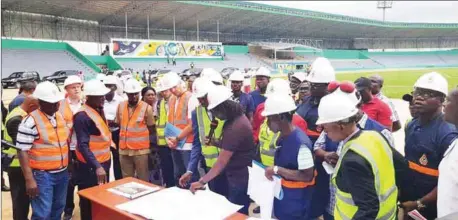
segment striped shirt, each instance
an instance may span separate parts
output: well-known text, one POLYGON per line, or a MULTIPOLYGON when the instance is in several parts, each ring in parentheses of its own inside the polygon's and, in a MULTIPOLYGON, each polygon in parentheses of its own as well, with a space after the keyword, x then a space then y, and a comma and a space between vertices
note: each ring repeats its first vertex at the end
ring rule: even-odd
MULTIPOLYGON (((17 135, 16 146, 17 147, 23 151, 27 151, 31 149, 33 146, 33 142, 38 139, 39 139, 39 135, 38 131, 36 127, 35 120, 30 116, 28 116, 24 118, 19 126, 17 135)), ((53 126, 56 130, 57 124, 55 114, 51 116, 44 114, 50 121, 53 126)))

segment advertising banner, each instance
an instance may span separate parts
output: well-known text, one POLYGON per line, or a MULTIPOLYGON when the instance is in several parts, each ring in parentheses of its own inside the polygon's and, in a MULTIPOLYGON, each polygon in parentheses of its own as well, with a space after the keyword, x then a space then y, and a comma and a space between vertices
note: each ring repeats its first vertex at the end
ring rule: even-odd
POLYGON ((182 58, 217 58, 223 56, 223 48, 222 43, 210 42, 201 42, 179 41, 155 40, 143 40, 121 39, 111 39, 111 54, 113 57, 124 58, 165 58, 169 57, 182 58))

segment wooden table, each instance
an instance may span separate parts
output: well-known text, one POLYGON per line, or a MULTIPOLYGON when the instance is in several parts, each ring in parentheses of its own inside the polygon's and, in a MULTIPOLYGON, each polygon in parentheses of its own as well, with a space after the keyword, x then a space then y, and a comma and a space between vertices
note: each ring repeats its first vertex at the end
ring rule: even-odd
MULTIPOLYGON (((92 207, 92 216, 93 220, 104 220, 108 219, 113 220, 125 220, 129 219, 140 220, 144 220, 145 218, 135 215, 129 213, 116 208, 117 205, 124 203, 130 200, 122 196, 113 193, 106 190, 108 189, 125 183, 132 182, 136 182, 154 187, 156 185, 134 178, 129 177, 119 180, 115 181, 102 185, 94 187, 89 188, 78 192, 79 195, 91 201, 92 207)), ((248 218, 248 216, 239 213, 235 213, 226 219, 228 220, 244 220, 248 218)))

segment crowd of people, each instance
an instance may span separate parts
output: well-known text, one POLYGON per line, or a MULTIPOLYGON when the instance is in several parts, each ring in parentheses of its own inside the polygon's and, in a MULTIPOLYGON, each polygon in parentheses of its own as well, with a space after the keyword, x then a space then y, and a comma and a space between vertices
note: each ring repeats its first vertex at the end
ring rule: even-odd
MULTIPOLYGON (((274 198, 273 217, 283 220, 302 219, 397 219, 398 215, 406 216, 415 209, 427 219, 435 219, 458 211, 458 152, 457 146, 458 106, 458 89, 449 92, 447 79, 435 72, 422 75, 413 86, 412 93, 402 96, 409 104, 411 118, 403 125, 393 104, 382 92, 384 81, 380 75, 359 78, 355 81, 336 81, 335 71, 328 59, 320 57, 315 60, 307 71, 288 74, 288 79, 274 78, 269 69, 260 66, 254 75, 256 88, 247 94, 243 89, 244 74, 236 69, 225 82, 218 71, 206 67, 195 79, 184 81, 175 71, 162 75, 153 86, 148 82, 144 88, 135 76, 121 78, 111 75, 83 82, 79 76, 69 76, 64 83, 65 96, 54 83, 46 82, 24 84, 18 96, 10 103, 8 116, 3 120, 4 138, 20 150, 9 148, 4 153, 17 155, 8 170, 13 206, 13 220, 28 219, 30 203, 33 219, 69 219, 73 217, 75 187, 81 190, 126 177, 133 177, 166 187, 182 187, 194 192, 207 186, 233 203, 244 206, 238 212, 249 215, 250 198, 247 193, 249 175, 248 168, 254 159, 264 166, 266 178, 281 177, 282 199, 274 198), (392 132, 405 132, 404 154, 397 152, 392 132), (180 130, 179 136, 167 136, 166 132, 172 125, 180 130), (115 177, 109 176, 112 163, 115 177)), ((91 203, 86 199, 80 198, 81 219, 91 219, 91 203)))

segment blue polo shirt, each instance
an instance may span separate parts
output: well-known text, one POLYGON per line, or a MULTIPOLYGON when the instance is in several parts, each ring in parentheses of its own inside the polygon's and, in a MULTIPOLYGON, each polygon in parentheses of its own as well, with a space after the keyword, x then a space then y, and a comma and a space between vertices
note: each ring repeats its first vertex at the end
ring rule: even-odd
POLYGON ((201 150, 202 148, 200 140, 199 129, 198 127, 197 116, 196 110, 193 110, 191 114, 192 128, 193 133, 194 137, 193 142, 193 146, 191 150, 190 157, 189 161, 187 165, 187 171, 189 171, 193 173, 197 173, 197 169, 199 161, 202 156, 201 150))
POLYGON ((253 99, 250 94, 247 94, 242 92, 239 97, 236 97, 232 96, 231 100, 238 102, 242 107, 243 112, 247 115, 249 113, 250 113, 254 114, 255 108, 253 99))
POLYGON ((458 135, 458 133, 454 125, 445 122, 442 112, 426 125, 421 125, 419 118, 414 118, 407 126, 405 130, 405 157, 409 162, 409 176, 411 187, 407 187, 405 190, 401 190, 401 201, 405 201, 407 200, 414 201, 424 196, 435 188, 438 182, 438 167, 443 157, 444 153, 458 135))
POLYGON ((304 97, 303 102, 303 103, 298 106, 296 110, 296 113, 302 117, 307 123, 307 133, 313 144, 316 141, 321 133, 321 129, 316 125, 316 121, 318 120, 318 106, 321 98, 309 96, 308 97, 304 97))
POLYGON ((256 109, 257 108, 259 104, 264 103, 266 99, 266 97, 262 94, 261 93, 259 89, 258 89, 254 91, 249 94, 252 97, 254 108, 252 109, 256 109))

